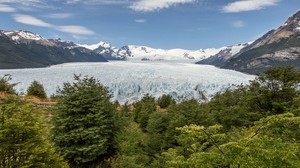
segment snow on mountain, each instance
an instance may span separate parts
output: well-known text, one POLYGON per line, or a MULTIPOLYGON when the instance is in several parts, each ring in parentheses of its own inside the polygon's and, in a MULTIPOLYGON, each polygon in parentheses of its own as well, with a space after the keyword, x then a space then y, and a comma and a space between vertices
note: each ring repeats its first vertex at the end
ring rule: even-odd
POLYGON ((103 55, 105 57, 110 60, 136 60, 134 61, 147 60, 157 61, 162 60, 182 60, 180 61, 190 60, 190 62, 194 62, 207 58, 216 54, 227 47, 216 48, 202 49, 196 50, 174 49, 167 50, 163 49, 158 49, 145 46, 141 46, 133 45, 124 46, 119 49, 106 42, 99 42, 101 43, 90 45, 84 45, 78 44, 79 46, 87 48, 92 50, 99 54, 103 55))
POLYGON ((26 44, 30 42, 34 41, 39 44, 50 46, 54 46, 55 44, 39 35, 31 32, 29 31, 20 30, 12 31, 6 31, 2 30, 1 32, 9 38, 17 43, 24 43, 26 44))
POLYGON ((199 64, 207 64, 212 65, 219 66, 225 63, 228 59, 232 58, 235 54, 239 53, 242 49, 250 45, 253 42, 248 42, 250 43, 246 43, 235 45, 231 45, 233 46, 226 47, 218 52, 218 53, 208 58, 202 60, 196 63, 199 64))
POLYGON ((117 53, 129 53, 131 54, 126 57, 130 60, 142 60, 140 59, 154 60, 201 60, 216 54, 221 50, 224 48, 215 49, 213 48, 202 50, 203 49, 198 50, 194 50, 174 49, 168 50, 160 49, 156 49, 145 46, 141 46, 129 45, 128 47, 124 48, 123 48, 117 53))
POLYGON ((203 93, 207 98, 211 98, 214 94, 220 91, 224 91, 228 88, 233 87, 234 84, 248 83, 250 79, 253 80, 255 76, 245 74, 231 70, 220 69, 213 66, 184 63, 152 62, 121 62, 113 61, 115 62, 101 63, 72 63, 53 66, 48 68, 34 69, 0 70, 0 76, 7 74, 11 74, 13 78, 12 83, 18 83, 15 88, 19 92, 26 92, 26 90, 33 80, 37 80, 43 84, 48 95, 54 94, 58 86, 61 87, 64 82, 73 82, 73 74, 79 74, 92 76, 99 80, 103 85, 107 86, 113 97, 113 101, 117 100, 121 103, 125 103, 127 101, 130 103, 140 100, 147 92, 157 98, 164 94, 171 94, 176 100, 180 101, 194 98, 199 100, 202 95, 198 93, 203 93))
POLYGON ((83 44, 78 44, 79 46, 84 47, 91 50, 94 50, 100 47, 107 48, 112 48, 111 44, 110 44, 106 42, 100 41, 99 43, 90 45, 86 44, 81 45, 83 44))

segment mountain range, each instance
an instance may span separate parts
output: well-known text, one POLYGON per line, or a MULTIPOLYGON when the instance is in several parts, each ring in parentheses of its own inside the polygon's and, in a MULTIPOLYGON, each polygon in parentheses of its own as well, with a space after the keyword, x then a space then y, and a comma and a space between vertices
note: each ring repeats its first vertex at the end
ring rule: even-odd
POLYGON ((227 56, 226 53, 218 55, 213 56, 207 59, 202 60, 197 64, 208 64, 217 66, 222 68, 231 69, 239 71, 253 74, 257 74, 262 72, 266 70, 267 68, 277 66, 286 66, 290 65, 300 70, 300 11, 299 11, 287 19, 287 21, 281 26, 268 32, 264 35, 252 43, 245 47, 236 54, 231 56, 227 56))
POLYGON ((145 46, 129 45, 118 48, 113 46, 107 42, 101 42, 97 44, 89 45, 83 45, 72 42, 59 39, 46 39, 37 34, 27 31, 20 30, 14 31, 8 31, 0 30, 0 69, 23 68, 28 68, 45 67, 51 65, 72 62, 106 62, 110 60, 135 61, 169 61, 190 62, 200 64, 208 64, 223 68, 230 69, 253 74, 261 73, 269 67, 275 66, 290 65, 300 69, 300 11, 291 16, 282 26, 270 31, 255 41, 241 44, 233 45, 226 47, 203 49, 196 50, 174 49, 167 50, 163 49, 157 49, 145 46))

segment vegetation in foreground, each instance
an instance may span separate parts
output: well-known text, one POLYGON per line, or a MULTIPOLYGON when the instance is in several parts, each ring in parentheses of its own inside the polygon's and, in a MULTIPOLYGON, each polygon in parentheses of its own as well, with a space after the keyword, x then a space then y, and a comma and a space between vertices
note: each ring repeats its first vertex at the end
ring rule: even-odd
MULTIPOLYGON (((131 105, 126 104, 121 106, 109 101, 110 96, 106 88, 92 77, 85 77, 75 76, 75 83, 66 83, 58 92, 56 104, 45 108, 34 106, 29 102, 21 100, 17 97, 7 97, 0 100, 0 167, 59 167, 92 168, 96 167, 129 168, 149 167, 162 168, 187 168, 194 167, 198 168, 259 167, 300 167, 300 93, 299 88, 300 72, 290 67, 270 69, 245 86, 242 85, 233 90, 229 89, 223 93, 217 94, 211 101, 199 104, 197 100, 192 100, 176 103, 170 96, 164 95, 158 100, 146 94, 142 100, 131 105)), ((15 94, 13 88, 14 84, 9 83, 10 77, 3 77, 0 81, 0 91, 15 94)))

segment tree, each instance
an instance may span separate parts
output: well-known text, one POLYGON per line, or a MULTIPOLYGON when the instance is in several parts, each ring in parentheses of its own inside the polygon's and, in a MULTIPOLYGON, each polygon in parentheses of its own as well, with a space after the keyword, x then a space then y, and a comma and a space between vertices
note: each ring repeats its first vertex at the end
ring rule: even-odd
POLYGON ((293 167, 295 168, 300 166, 300 149, 299 145, 300 141, 300 132, 298 128, 300 127, 300 117, 296 117, 291 113, 276 115, 260 119, 252 128, 245 129, 237 136, 231 133, 224 134, 220 132, 222 127, 218 125, 206 127, 202 126, 194 125, 185 126, 177 129, 182 133, 176 138, 180 146, 170 149, 162 154, 164 162, 162 162, 163 167, 229 167, 243 167, 247 168, 256 167, 261 167, 265 168, 272 167, 293 167))
POLYGON ((176 103, 174 99, 173 99, 171 95, 162 95, 158 100, 158 102, 157 100, 159 106, 162 108, 166 108, 172 104, 175 104, 176 103))
POLYGON ((47 98, 47 96, 44 88, 42 84, 37 81, 33 81, 27 90, 27 95, 30 96, 35 96, 41 98, 47 98))
POLYGON ((68 167, 67 163, 57 154, 55 152, 54 144, 51 143, 48 138, 48 129, 45 124, 45 120, 43 120, 41 111, 37 110, 30 104, 15 98, 8 98, 8 100, 2 101, 0 105, 0 167, 20 167, 33 168, 37 167, 42 168, 61 168, 68 167))
POLYGON ((105 87, 97 80, 92 77, 86 76, 82 78, 80 76, 74 75, 74 83, 64 83, 63 88, 58 90, 59 99, 55 109, 53 120, 54 127, 52 133, 54 141, 58 151, 62 154, 72 167, 95 167, 100 164, 102 164, 105 159, 114 153, 114 133, 116 128, 114 122, 114 116, 115 108, 114 104, 109 101, 111 97, 108 92, 106 87, 105 87))
POLYGON ((156 105, 155 98, 147 94, 142 99, 142 100, 134 104, 133 117, 135 122, 137 122, 140 126, 143 131, 146 131, 146 129, 148 122, 150 114, 152 114, 155 110, 156 112, 156 105))
POLYGON ((0 92, 8 93, 9 94, 16 94, 16 92, 13 87, 17 85, 16 83, 12 84, 9 83, 12 79, 11 75, 7 75, 9 74, 5 75, 0 79, 0 92))
POLYGON ((265 73, 259 76, 253 81, 251 81, 249 88, 250 98, 251 102, 248 103, 253 105, 258 111, 263 112, 269 112, 273 114, 279 114, 283 113, 289 109, 294 103, 294 98, 299 94, 298 85, 300 81, 300 72, 294 69, 290 66, 286 67, 280 67, 272 68, 268 69, 265 73))

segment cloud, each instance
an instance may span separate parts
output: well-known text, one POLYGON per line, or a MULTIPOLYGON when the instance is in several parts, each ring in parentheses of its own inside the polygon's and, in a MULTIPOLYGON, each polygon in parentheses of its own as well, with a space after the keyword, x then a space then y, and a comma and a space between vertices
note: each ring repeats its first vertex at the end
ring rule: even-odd
POLYGON ((232 27, 239 28, 244 27, 245 26, 245 22, 241 20, 239 20, 237 21, 232 24, 234 26, 232 27))
POLYGON ((14 4, 16 8, 26 9, 30 9, 36 7, 40 7, 38 8, 45 7, 49 7, 49 5, 44 1, 46 0, 0 0, 0 3, 13 4, 14 4))
POLYGON ((7 5, 1 4, 0 5, 0 12, 15 12, 16 10, 16 9, 7 5))
POLYGON ((135 22, 138 23, 146 23, 148 21, 144 19, 136 19, 135 22))
POLYGON ((54 25, 45 22, 39 19, 29 15, 15 14, 17 15, 13 15, 13 17, 15 21, 20 23, 34 26, 43 27, 51 27, 54 25))
POLYGON ((15 21, 23 24, 35 26, 42 27, 46 27, 54 29, 59 31, 62 32, 79 35, 91 35, 96 34, 91 30, 90 30, 87 28, 82 26, 72 25, 59 26, 48 23, 33 16, 28 15, 16 14, 17 15, 13 15, 13 17, 15 21))
POLYGON ((88 5, 101 4, 105 4, 109 5, 113 4, 111 5, 118 4, 125 4, 129 3, 128 0, 66 0, 67 5, 68 4, 72 4, 83 3, 88 5))
POLYGON ((195 0, 139 0, 133 3, 128 7, 135 11, 142 12, 151 12, 159 10, 166 8, 169 8, 170 6, 189 3, 195 2, 195 0))
POLYGON ((69 18, 73 16, 73 14, 69 13, 55 13, 51 14, 45 15, 45 17, 55 19, 64 19, 69 18))
POLYGON ((258 10, 262 9, 266 7, 277 5, 277 2, 278 4, 279 0, 240 0, 228 4, 222 8, 222 11, 226 13, 235 13, 249 11, 258 10))
POLYGON ((96 34, 92 31, 86 28, 87 27, 79 26, 70 25, 68 26, 58 26, 57 29, 59 31, 73 34, 82 35, 92 35, 96 34))

